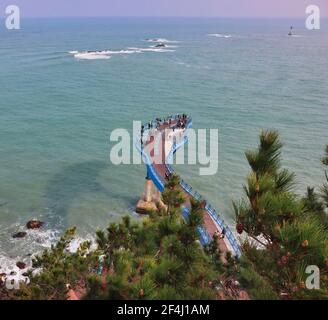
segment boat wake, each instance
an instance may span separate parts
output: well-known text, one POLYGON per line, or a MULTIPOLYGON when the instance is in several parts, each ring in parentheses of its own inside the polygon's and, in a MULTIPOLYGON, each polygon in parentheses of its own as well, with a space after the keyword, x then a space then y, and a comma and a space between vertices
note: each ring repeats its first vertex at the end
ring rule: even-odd
POLYGON ((175 52, 175 50, 172 50, 167 47, 160 48, 158 47, 151 47, 147 48, 128 48, 131 50, 135 50, 136 53, 151 52, 160 53, 171 52, 175 52))
POLYGON ((215 33, 213 34, 209 34, 207 35, 211 37, 222 38, 232 38, 232 35, 228 34, 215 33))
POLYGON ((302 38, 306 36, 302 35, 299 35, 294 34, 290 35, 287 36, 291 37, 296 38, 302 38))

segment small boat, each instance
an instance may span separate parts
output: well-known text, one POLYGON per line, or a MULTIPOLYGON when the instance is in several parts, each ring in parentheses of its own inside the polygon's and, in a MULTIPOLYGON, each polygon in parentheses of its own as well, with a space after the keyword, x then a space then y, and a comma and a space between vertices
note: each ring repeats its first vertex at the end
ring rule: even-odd
POLYGON ((293 29, 293 25, 292 27, 291 25, 290 30, 288 34, 288 36, 293 36, 293 31, 292 33, 293 29))

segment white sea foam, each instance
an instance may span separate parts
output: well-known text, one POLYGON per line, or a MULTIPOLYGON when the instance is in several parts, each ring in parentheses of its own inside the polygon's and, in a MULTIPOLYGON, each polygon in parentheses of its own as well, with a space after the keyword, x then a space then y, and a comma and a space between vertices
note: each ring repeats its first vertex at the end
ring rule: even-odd
POLYGON ((211 37, 222 38, 230 38, 233 36, 229 34, 213 33, 215 34, 209 34, 207 35, 211 37))
POLYGON ((150 48, 159 49, 174 49, 179 47, 175 45, 170 45, 164 44, 164 46, 160 46, 156 45, 150 46, 150 48))
POLYGON ((28 266, 24 269, 23 270, 19 269, 16 265, 16 261, 13 259, 9 257, 4 256, 0 256, 0 274, 4 274, 5 275, 1 276, 1 280, 5 283, 8 289, 13 288, 15 284, 16 285, 21 282, 29 283, 29 279, 23 274, 28 270, 28 266))
POLYGON ((178 41, 169 40, 164 38, 153 38, 151 39, 145 39, 144 41, 152 43, 165 43, 163 44, 170 43, 178 43, 178 41))
MULTIPOLYGON (((60 237, 60 231, 48 229, 28 230, 24 229, 20 226, 16 225, 12 225, 2 234, 6 234, 6 236, 1 238, 2 242, 7 242, 5 247, 10 247, 13 249, 11 250, 3 252, 0 245, 0 274, 6 274, 2 278, 3 281, 12 281, 15 283, 24 282, 28 283, 29 279, 23 274, 26 272, 32 267, 32 259, 37 255, 42 253, 44 249, 49 249, 60 237), (23 230, 27 233, 26 237, 19 239, 14 239, 10 236, 17 230, 23 230), (16 264, 18 261, 26 264, 26 268, 22 269, 19 269, 16 264), (20 252, 19 256, 16 251, 20 252)), ((95 250, 97 247, 94 236, 88 235, 85 237, 76 236, 72 241, 67 249, 67 252, 75 253, 83 242, 88 241, 92 242, 90 250, 95 250)), ((33 274, 41 271, 38 269, 33 270, 33 274)))
POLYGON ((117 55, 122 55, 129 54, 138 53, 138 51, 134 50, 123 50, 113 51, 107 50, 102 52, 105 54, 114 55, 119 54, 117 55))
POLYGON ((163 47, 163 48, 150 47, 148 48, 128 48, 131 50, 135 50, 137 52, 141 52, 139 53, 146 52, 155 52, 160 53, 171 52, 175 52, 175 50, 168 49, 163 47))
POLYGON ((119 50, 115 51, 113 50, 91 51, 86 51, 82 52, 76 51, 70 51, 69 53, 73 55, 76 59, 89 60, 105 59, 109 59, 114 55, 118 55, 139 54, 145 52, 152 52, 163 53, 168 52, 172 52, 176 51, 171 49, 175 48, 175 46, 168 46, 162 47, 150 46, 152 47, 144 48, 138 48, 136 47, 132 48, 128 48, 125 50, 119 50))
POLYGON ((110 59, 110 55, 98 52, 81 52, 74 54, 74 56, 76 59, 85 60, 91 60, 106 59, 110 59))
POLYGON ((5 273, 7 279, 12 280, 17 283, 20 281, 29 281, 23 274, 32 266, 32 260, 34 256, 40 253, 45 249, 50 247, 59 237, 59 232, 50 229, 28 230, 24 230, 27 234, 23 239, 13 239, 12 234, 24 228, 18 225, 13 225, 3 230, 1 238, 1 243, 7 249, 5 253, 0 245, 0 274, 5 273), (22 262, 26 264, 26 268, 22 270, 16 266, 16 262, 22 262))
POLYGON ((83 237, 76 236, 71 242, 68 248, 67 249, 68 252, 72 253, 76 253, 79 248, 81 245, 83 243, 87 241, 91 242, 90 251, 93 251, 97 249, 97 245, 94 236, 90 235, 86 235, 88 236, 81 238, 83 237))

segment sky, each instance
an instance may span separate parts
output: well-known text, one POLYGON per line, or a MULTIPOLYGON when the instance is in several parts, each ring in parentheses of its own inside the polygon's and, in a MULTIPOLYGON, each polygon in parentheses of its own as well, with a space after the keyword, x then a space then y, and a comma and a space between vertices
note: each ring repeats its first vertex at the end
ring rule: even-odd
POLYGON ((20 7, 22 17, 44 17, 103 16, 208 16, 231 17, 305 17, 305 7, 311 4, 318 5, 321 11, 321 16, 328 16, 328 0, 0 0, 0 10, 4 13, 7 5, 14 4, 20 7))

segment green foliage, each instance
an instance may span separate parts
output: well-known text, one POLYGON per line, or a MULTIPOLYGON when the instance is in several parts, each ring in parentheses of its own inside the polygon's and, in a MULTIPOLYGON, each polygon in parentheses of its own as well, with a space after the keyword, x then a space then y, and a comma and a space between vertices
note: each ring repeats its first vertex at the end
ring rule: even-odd
MULTIPOLYGON (((153 212, 140 223, 133 223, 129 217, 124 217, 120 223, 111 223, 106 230, 96 231, 97 250, 91 250, 89 242, 83 242, 75 253, 71 253, 68 249, 75 234, 75 229, 68 230, 58 242, 33 260, 34 272, 30 271, 31 284, 22 286, 12 295, 13 299, 67 299, 70 287, 86 299, 151 300, 184 299, 188 300, 215 299, 224 292, 225 298, 236 298, 235 291, 225 288, 224 283, 233 283, 236 278, 252 299, 328 299, 328 221, 326 211, 328 204, 328 176, 326 172, 327 183, 318 195, 313 188, 307 188, 307 194, 301 200, 293 191, 295 175, 281 167, 281 152, 282 144, 276 131, 263 131, 260 136, 260 142, 257 150, 245 152, 251 170, 244 188, 245 198, 234 204, 238 232, 246 231, 246 236, 242 244, 243 255, 240 260, 219 251, 218 236, 214 235, 211 243, 204 248, 200 247, 197 227, 203 225, 203 209, 199 202, 191 201, 188 219, 183 220, 181 212, 186 200, 179 184, 179 177, 174 175, 170 178, 162 195, 165 206, 157 212, 153 212), (321 290, 306 290, 305 283, 307 278, 306 269, 308 265, 317 265, 320 269, 321 290)), ((328 145, 322 163, 328 166, 328 145)))
POLYGON ((301 262, 307 265, 316 265, 324 269, 324 262, 328 255, 328 236, 324 227, 317 218, 309 217, 311 218, 305 216, 303 219, 299 219, 290 224, 286 222, 280 231, 279 242, 283 245, 283 249, 287 252, 292 253, 288 263, 292 263, 297 270, 297 263, 301 262))
POLYGON ((38 273, 30 273, 31 281, 30 285, 22 285, 19 291, 15 292, 15 298, 33 300, 49 300, 66 299, 68 290, 67 285, 78 286, 82 283, 92 269, 96 267, 98 261, 97 252, 90 252, 90 242, 83 242, 75 253, 71 253, 67 250, 75 234, 75 228, 67 231, 56 244, 52 246, 50 250, 45 250, 41 256, 37 256, 33 261, 33 268, 42 271, 38 273))
MULTIPOLYGON (((328 173, 326 170, 325 174, 326 180, 327 181, 323 186, 321 189, 321 197, 323 201, 326 208, 328 208, 328 173)), ((328 166, 328 146, 327 144, 325 151, 325 155, 323 159, 322 158, 322 163, 326 166, 328 166)))
MULTIPOLYGON (((324 202, 326 208, 328 208, 328 183, 326 183, 321 189, 321 195, 322 199, 324 202)), ((327 180, 328 182, 328 177, 327 180)))
POLYGON ((166 184, 164 192, 162 194, 162 198, 164 202, 167 206, 167 208, 166 212, 169 217, 172 218, 178 214, 180 213, 180 209, 182 204, 185 202, 185 198, 183 193, 180 187, 180 177, 175 174, 174 174, 170 177, 169 181, 166 184))
POLYGON ((279 134, 275 131, 263 131, 260 136, 260 143, 257 151, 246 151, 246 157, 252 170, 258 177, 263 175, 268 174, 275 176, 277 172, 280 167, 280 159, 282 144, 279 139, 279 134))
POLYGON ((278 300, 279 298, 271 286, 269 280, 256 271, 251 262, 244 256, 240 264, 239 275, 240 281, 243 287, 248 288, 248 292, 252 299, 257 300, 278 300))
POLYGON ((306 196, 303 198, 303 202, 304 208, 307 212, 312 212, 323 213, 324 211, 324 206, 322 202, 320 201, 320 197, 315 193, 315 189, 313 188, 308 187, 307 190, 306 196))
POLYGON ((88 275, 86 279, 87 283, 88 291, 86 295, 85 294, 84 299, 89 300, 100 300, 104 299, 103 291, 102 286, 102 278, 98 275, 94 273, 92 273, 88 275))
POLYGON ((195 202, 191 203, 190 215, 188 221, 183 221, 181 213, 181 205, 185 200, 179 186, 179 180, 177 176, 171 176, 162 197, 167 209, 151 216, 143 221, 142 225, 133 225, 125 218, 123 223, 110 225, 106 232, 97 231, 99 249, 107 256, 106 260, 111 260, 110 271, 105 282, 105 293, 102 297, 106 299, 196 299, 209 298, 213 299, 216 297, 215 290, 208 284, 219 276, 215 271, 215 264, 206 255, 198 243, 197 227, 203 223, 202 212, 200 204, 195 202))
MULTIPOLYGON (((276 131, 264 131, 260 136, 260 143, 257 150, 247 152, 246 157, 252 170, 247 179, 247 184, 244 189, 247 198, 233 204, 239 229, 246 231, 247 237, 243 245, 243 261, 240 266, 239 275, 241 283, 246 287, 249 293, 254 299, 270 298, 306 299, 313 296, 313 292, 305 289, 303 284, 308 276, 305 272, 307 265, 317 265, 321 271, 321 282, 322 286, 321 297, 325 298, 327 291, 327 277, 328 237, 325 227, 326 215, 324 211, 324 207, 314 189, 308 188, 306 197, 300 200, 297 195, 292 192, 294 181, 294 175, 281 167, 281 152, 282 144, 276 131)), ((316 292, 316 296, 320 296, 320 292, 316 292)))

